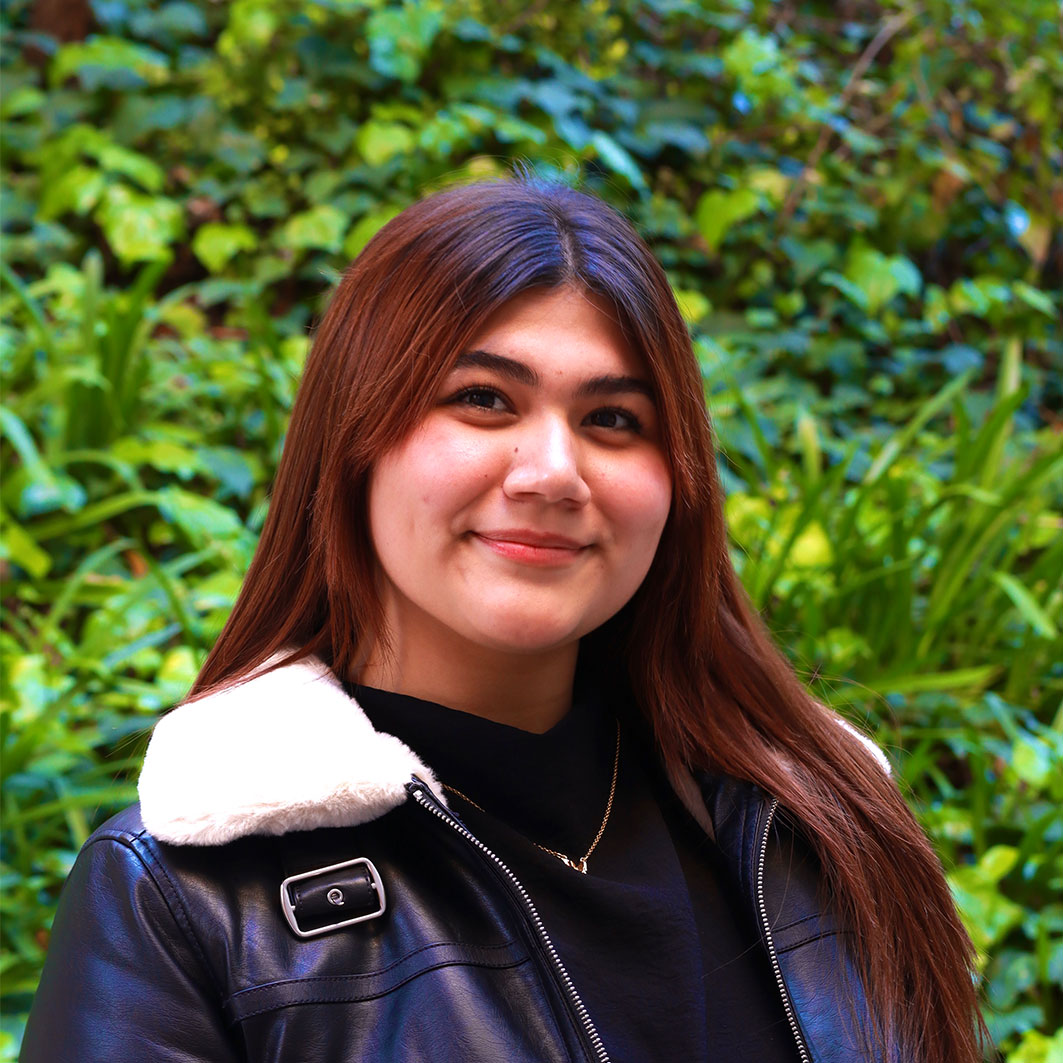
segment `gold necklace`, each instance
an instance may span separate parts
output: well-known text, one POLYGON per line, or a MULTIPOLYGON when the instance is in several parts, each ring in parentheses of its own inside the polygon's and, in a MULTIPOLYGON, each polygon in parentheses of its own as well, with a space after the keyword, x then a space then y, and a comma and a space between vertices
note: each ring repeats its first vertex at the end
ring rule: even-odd
MULTIPOLYGON (((603 836, 610 817, 614 799, 618 775, 620 744, 620 724, 617 720, 616 744, 612 777, 606 808, 600 827, 587 852, 579 859, 575 860, 563 853, 554 850, 533 841, 532 844, 541 850, 555 857, 567 866, 586 875, 588 870, 587 862, 603 836)), ((459 790, 444 783, 443 788, 466 802, 485 814, 489 814, 485 809, 459 790)))

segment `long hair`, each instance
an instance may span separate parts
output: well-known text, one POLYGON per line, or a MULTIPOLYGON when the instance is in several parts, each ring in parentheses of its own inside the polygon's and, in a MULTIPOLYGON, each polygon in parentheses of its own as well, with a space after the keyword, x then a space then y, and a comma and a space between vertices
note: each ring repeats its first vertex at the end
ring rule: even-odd
POLYGON ((595 197, 561 186, 524 179, 465 185, 433 195, 411 206, 380 230, 346 271, 319 326, 299 390, 264 529, 237 602, 193 689, 192 696, 240 680, 277 653, 290 660, 316 653, 342 677, 355 677, 367 638, 386 638, 367 514, 368 483, 375 461, 411 431, 428 411, 446 374, 492 313, 521 292, 568 285, 603 297, 646 366, 654 385, 673 482, 672 509, 651 569, 636 595, 609 625, 628 665, 630 685, 671 771, 710 769, 752 782, 777 797, 822 862, 831 903, 851 928, 880 1047, 924 1063, 956 1063, 978 1059, 976 998, 971 975, 972 947, 957 915, 937 857, 894 785, 858 740, 803 688, 751 606, 730 562, 713 439, 689 336, 662 267, 625 219, 595 197))

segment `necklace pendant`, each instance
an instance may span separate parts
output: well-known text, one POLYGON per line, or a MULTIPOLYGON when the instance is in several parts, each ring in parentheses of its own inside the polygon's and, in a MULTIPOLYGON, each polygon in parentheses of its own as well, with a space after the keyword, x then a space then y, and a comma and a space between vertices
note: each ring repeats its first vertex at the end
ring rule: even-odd
POLYGON ((574 860, 562 854, 558 854, 560 860, 567 866, 583 874, 587 874, 588 870, 586 858, 574 860))

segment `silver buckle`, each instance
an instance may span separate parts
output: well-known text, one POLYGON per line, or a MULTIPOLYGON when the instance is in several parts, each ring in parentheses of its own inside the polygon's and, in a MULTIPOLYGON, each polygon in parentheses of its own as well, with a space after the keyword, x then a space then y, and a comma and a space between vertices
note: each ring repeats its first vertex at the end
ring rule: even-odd
POLYGON ((374 864, 367 858, 361 857, 288 877, 280 885, 280 898, 282 910, 288 924, 295 934, 302 938, 312 937, 381 916, 386 911, 386 898, 381 878, 374 864), (371 884, 379 900, 379 908, 372 912, 309 930, 304 930, 299 926, 288 888, 293 883, 355 866, 363 864, 369 873, 371 884))

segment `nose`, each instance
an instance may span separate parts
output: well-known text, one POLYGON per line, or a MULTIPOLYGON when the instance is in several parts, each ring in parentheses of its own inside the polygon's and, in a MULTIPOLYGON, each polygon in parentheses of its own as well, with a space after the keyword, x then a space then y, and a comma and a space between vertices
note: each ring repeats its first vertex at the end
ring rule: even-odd
POLYGON ((509 467, 503 483, 503 491, 513 499, 537 499, 550 503, 569 502, 583 506, 590 498, 590 488, 584 478, 579 441, 563 417, 547 417, 536 423, 526 425, 525 430, 513 437, 513 450, 509 467))

